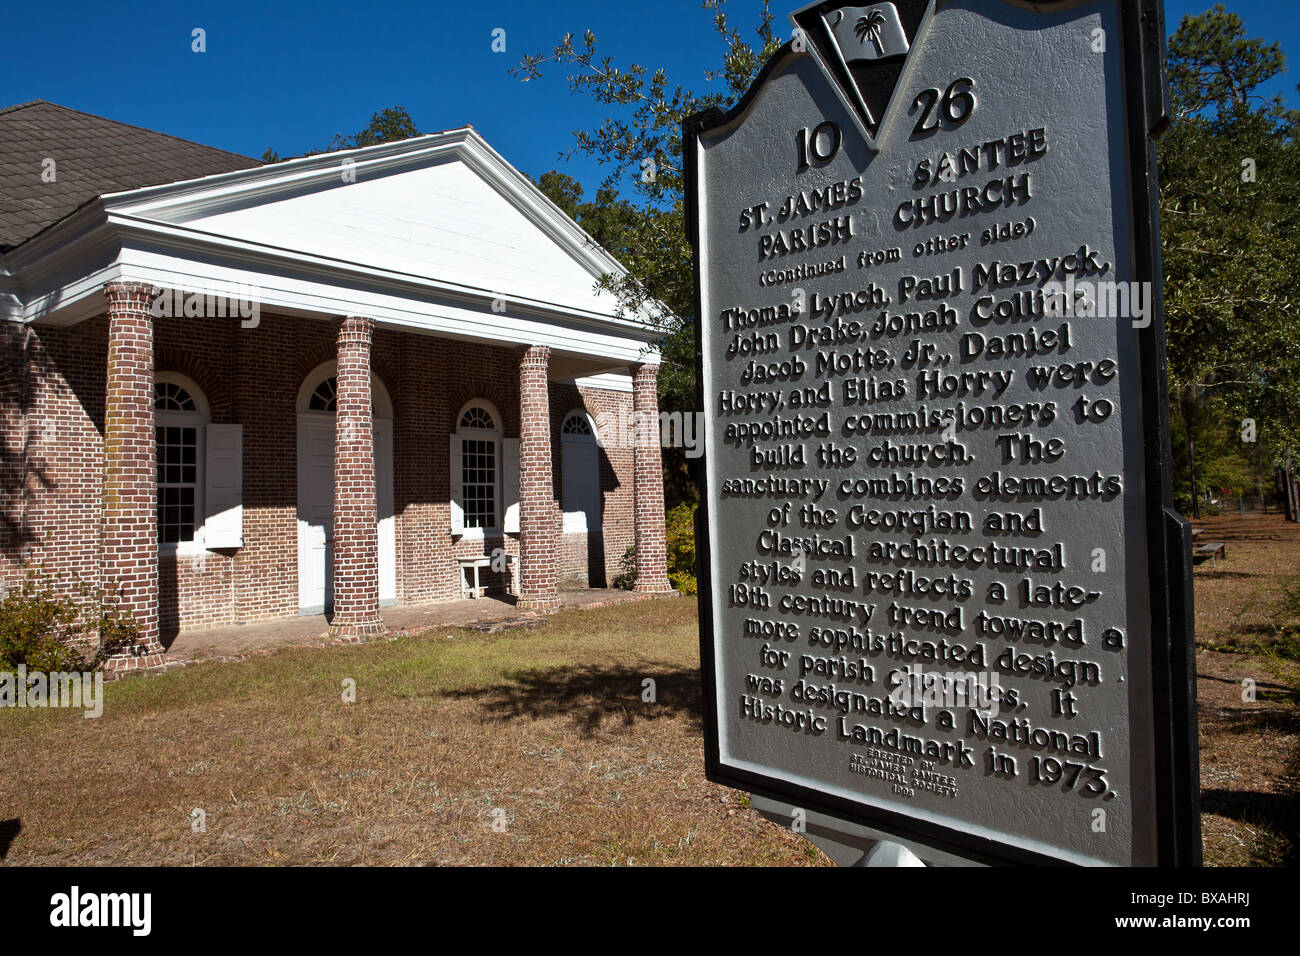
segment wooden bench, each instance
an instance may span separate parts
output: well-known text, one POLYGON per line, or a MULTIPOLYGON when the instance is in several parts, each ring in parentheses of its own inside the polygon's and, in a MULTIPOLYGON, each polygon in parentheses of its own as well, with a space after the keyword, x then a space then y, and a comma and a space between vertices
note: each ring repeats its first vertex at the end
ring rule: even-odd
MULTIPOLYGON (((478 599, 483 596, 485 589, 480 580, 481 569, 491 568, 494 558, 490 555, 476 555, 474 556, 457 558, 460 576, 462 598, 478 599), (466 570, 473 570, 472 586, 467 579, 466 570)), ((517 594, 517 584, 516 579, 517 565, 513 555, 507 553, 499 556, 505 561, 508 575, 507 593, 517 594)))
POLYGON ((1193 552, 1194 558, 1200 559, 1209 558, 1212 565, 1218 557, 1226 558, 1226 543, 1222 542, 1210 542, 1204 544, 1194 545, 1193 552))

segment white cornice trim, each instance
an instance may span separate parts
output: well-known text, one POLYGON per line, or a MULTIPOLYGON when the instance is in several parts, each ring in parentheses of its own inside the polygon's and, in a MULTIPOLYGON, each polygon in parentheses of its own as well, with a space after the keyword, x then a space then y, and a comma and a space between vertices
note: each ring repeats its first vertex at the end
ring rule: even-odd
MULTIPOLYGON (((186 226, 148 220, 87 207, 67 221, 66 244, 52 244, 49 248, 28 250, 26 244, 0 260, 0 268, 9 268, 24 279, 19 284, 15 275, 10 281, 18 287, 39 288, 45 278, 83 261, 92 250, 120 247, 124 251, 139 243, 161 244, 176 252, 191 252, 200 262, 203 256, 219 251, 252 264, 293 266, 308 273, 327 274, 333 282, 346 276, 405 287, 491 303, 501 292, 371 266, 215 234, 186 226)), ((645 322, 538 299, 510 296, 509 308, 519 307, 553 317, 582 320, 604 329, 613 328, 652 341, 659 333, 645 322)), ((49 308, 29 310, 28 319, 41 319, 49 308)))
MULTIPOLYGON (((633 392, 633 380, 630 373, 601 373, 596 375, 580 376, 574 379, 574 383, 577 387, 629 393, 633 392)), ((654 358, 659 357, 654 352, 654 358)), ((646 360, 651 360, 648 355, 646 360)))
MULTIPOLYGON (((326 276, 334 283, 345 277, 376 281, 392 287, 396 295, 402 287, 490 304, 500 296, 501 292, 356 263, 245 240, 238 240, 192 228, 109 214, 108 223, 122 236, 124 248, 130 247, 132 240, 151 240, 177 252, 188 251, 198 254, 221 251, 252 264, 295 266, 304 272, 326 276)), ((642 322, 538 299, 510 296, 508 300, 508 312, 520 308, 555 318, 577 319, 602 328, 613 326, 627 333, 641 333, 649 339, 657 338, 657 333, 642 322)))
POLYGON ((20 284, 0 262, 0 321, 21 322, 23 318, 23 304, 20 284))
POLYGON ((557 206, 526 176, 516 169, 471 128, 463 153, 467 163, 484 175, 487 180, 502 189, 509 199, 560 244, 582 255, 587 261, 589 270, 597 277, 610 273, 623 277, 627 275, 627 269, 605 250, 580 226, 557 206))
POLYGON ((102 200, 96 198, 58 222, 0 257, 0 266, 28 282, 34 268, 39 269, 43 260, 56 260, 61 263, 72 259, 80 250, 79 244, 91 233, 101 228, 107 222, 102 200))

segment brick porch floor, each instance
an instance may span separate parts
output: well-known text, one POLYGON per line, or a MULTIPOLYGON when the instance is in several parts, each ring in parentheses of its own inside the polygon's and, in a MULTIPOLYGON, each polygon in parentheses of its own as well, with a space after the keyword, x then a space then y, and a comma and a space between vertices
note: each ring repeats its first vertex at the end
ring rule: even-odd
MULTIPOLYGON (((232 660, 294 646, 321 646, 330 644, 328 621, 323 614, 229 626, 181 631, 167 646, 165 669, 208 660, 232 660)), ((517 625, 544 620, 533 613, 516 610, 513 597, 492 595, 481 598, 382 608, 381 613, 391 638, 439 627, 517 625)), ((561 610, 595 607, 643 599, 647 596, 620 589, 589 589, 561 590, 561 610)))

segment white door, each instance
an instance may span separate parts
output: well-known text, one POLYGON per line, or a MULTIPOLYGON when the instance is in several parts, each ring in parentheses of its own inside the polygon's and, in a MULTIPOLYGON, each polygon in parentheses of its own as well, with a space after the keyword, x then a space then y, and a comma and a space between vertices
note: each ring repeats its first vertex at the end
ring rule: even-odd
POLYGON ((379 600, 382 605, 396 605, 396 543, 393 475, 393 430, 391 421, 377 419, 374 431, 378 525, 378 570, 379 600))
POLYGON ((587 532, 597 534, 601 532, 601 509, 599 485, 599 467, 598 446, 591 435, 564 434, 562 440, 561 468, 563 515, 563 531, 567 533, 587 532))
MULTIPOLYGON (((332 606, 333 593, 332 530, 333 502, 334 415, 309 412, 299 415, 298 440, 298 552, 299 614, 307 615, 323 613, 332 606)), ((376 485, 378 510, 379 580, 380 603, 396 603, 396 553, 392 456, 392 423, 386 419, 375 422, 376 485)))
POLYGON ((332 544, 334 421, 332 415, 304 414, 299 416, 298 439, 298 572, 300 614, 319 614, 332 604, 332 568, 330 561, 332 544))

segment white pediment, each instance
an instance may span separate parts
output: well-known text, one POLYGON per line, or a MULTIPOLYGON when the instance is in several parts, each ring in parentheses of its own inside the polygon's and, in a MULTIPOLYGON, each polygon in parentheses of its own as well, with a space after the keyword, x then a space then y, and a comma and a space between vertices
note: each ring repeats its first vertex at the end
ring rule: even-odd
POLYGON ((588 313, 615 314, 615 297, 593 290, 599 275, 623 270, 525 178, 496 154, 471 128, 379 146, 301 159, 221 176, 105 197, 109 209, 141 220, 163 222, 210 236, 400 274, 472 290, 543 302, 588 313))

